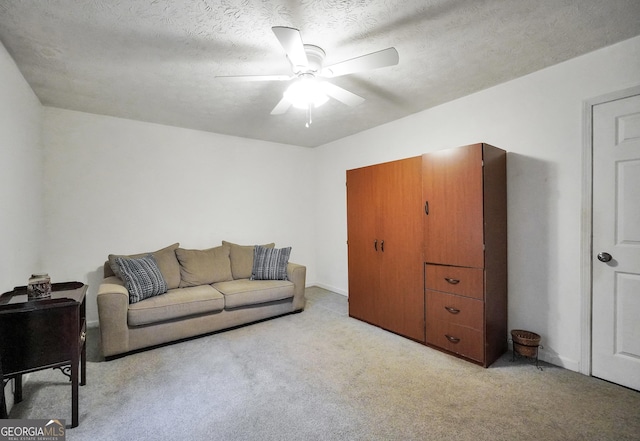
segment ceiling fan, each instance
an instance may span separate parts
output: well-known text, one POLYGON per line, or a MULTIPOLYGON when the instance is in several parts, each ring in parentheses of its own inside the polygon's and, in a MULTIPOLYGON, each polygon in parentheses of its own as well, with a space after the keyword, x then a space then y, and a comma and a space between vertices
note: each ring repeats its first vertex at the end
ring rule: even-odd
POLYGON ((282 46, 291 65, 292 69, 292 75, 258 75, 216 76, 217 79, 225 81, 284 81, 295 80, 284 93, 283 97, 270 113, 273 115, 285 113, 291 106, 306 109, 308 113, 307 128, 311 122, 311 108, 321 106, 331 97, 349 106, 355 106, 363 102, 364 98, 327 81, 320 81, 319 78, 331 78, 398 64, 399 58, 397 50, 392 47, 364 55, 324 67, 323 63, 325 56, 324 50, 317 46, 303 43, 301 35, 298 29, 288 27, 276 26, 272 30, 282 46))

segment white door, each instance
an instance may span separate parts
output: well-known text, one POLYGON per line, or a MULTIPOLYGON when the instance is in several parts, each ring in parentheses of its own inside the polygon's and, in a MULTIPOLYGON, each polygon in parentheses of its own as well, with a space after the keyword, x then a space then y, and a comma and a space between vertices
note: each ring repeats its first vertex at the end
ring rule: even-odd
POLYGON ((593 202, 592 297, 592 375, 610 381, 635 389, 640 391, 640 94, 593 106, 593 202))

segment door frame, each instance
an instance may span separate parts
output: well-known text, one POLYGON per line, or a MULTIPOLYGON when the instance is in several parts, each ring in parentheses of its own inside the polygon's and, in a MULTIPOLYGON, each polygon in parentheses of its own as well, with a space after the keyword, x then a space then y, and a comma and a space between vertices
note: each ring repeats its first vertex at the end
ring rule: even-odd
POLYGON ((591 376, 592 372, 592 300, 593 296, 592 281, 593 262, 592 258, 593 246, 593 226, 592 222, 593 206, 593 106, 621 99, 640 94, 640 85, 633 87, 601 95, 587 100, 583 102, 583 121, 582 188, 581 247, 581 348, 580 373, 591 376))

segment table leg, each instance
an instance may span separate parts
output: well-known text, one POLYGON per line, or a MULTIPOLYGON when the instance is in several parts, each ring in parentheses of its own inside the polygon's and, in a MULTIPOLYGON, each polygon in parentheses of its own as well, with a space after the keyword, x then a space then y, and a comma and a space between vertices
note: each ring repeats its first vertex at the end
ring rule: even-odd
POLYGON ((1 375, 1 371, 0 373, 0 377, 2 388, 0 399, 0 419, 7 419, 8 417, 5 400, 5 384, 4 379, 1 375))
POLYGON ((72 395, 72 421, 71 428, 77 427, 79 423, 78 420, 79 407, 78 403, 79 389, 79 361, 77 356, 73 357, 71 369, 72 395))
POLYGON ((15 376, 15 383, 14 402, 17 403, 21 402, 23 398, 22 387, 22 375, 21 374, 15 376))
MULTIPOLYGON (((2 386, 0 389, 1 396, 0 397, 0 419, 5 419, 9 418, 6 406, 5 393, 5 386, 12 380, 10 379, 6 384, 0 370, 0 385, 2 386)), ((19 403, 22 399, 22 375, 16 375, 14 378, 14 403, 19 403)))
POLYGON ((82 347, 80 361, 81 376, 80 381, 80 385, 82 386, 86 385, 86 341, 84 341, 82 347))
POLYGON ((6 385, 2 369, 2 363, 0 358, 0 385, 2 386, 0 398, 0 419, 4 419, 8 418, 5 401, 5 387, 6 385))

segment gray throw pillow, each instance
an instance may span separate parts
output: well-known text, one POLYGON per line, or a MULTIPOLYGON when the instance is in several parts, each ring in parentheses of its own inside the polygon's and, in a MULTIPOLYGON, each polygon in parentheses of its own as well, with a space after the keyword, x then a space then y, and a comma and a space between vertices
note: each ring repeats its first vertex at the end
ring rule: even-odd
POLYGON ((167 284, 163 276, 153 255, 150 254, 146 256, 138 258, 114 257, 114 269, 117 275, 125 284, 129 293, 129 303, 133 304, 147 298, 165 293, 167 290, 167 284))
POLYGON ((287 280, 287 266, 291 250, 291 247, 288 247, 279 249, 256 246, 254 250, 254 256, 253 267, 251 276, 251 280, 287 280))
MULTIPOLYGON (((175 250, 179 247, 179 243, 174 244, 153 252, 146 252, 129 255, 122 255, 110 254, 108 258, 110 268, 114 274, 124 281, 118 274, 116 269, 114 267, 114 259, 117 257, 135 258, 144 257, 149 254, 153 255, 167 284, 167 288, 170 289, 178 288, 181 280, 180 267, 179 263, 176 257, 175 250)), ((105 270, 105 277, 109 276, 108 272, 105 270)))

